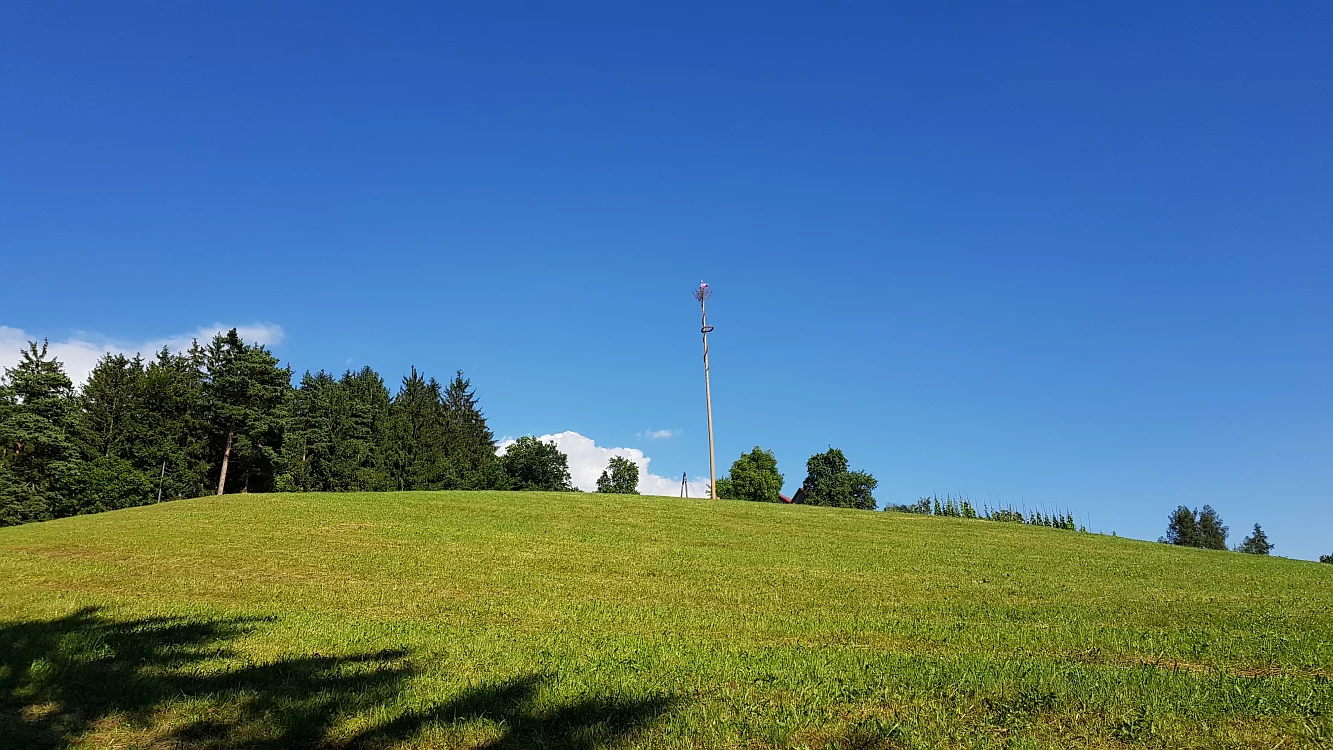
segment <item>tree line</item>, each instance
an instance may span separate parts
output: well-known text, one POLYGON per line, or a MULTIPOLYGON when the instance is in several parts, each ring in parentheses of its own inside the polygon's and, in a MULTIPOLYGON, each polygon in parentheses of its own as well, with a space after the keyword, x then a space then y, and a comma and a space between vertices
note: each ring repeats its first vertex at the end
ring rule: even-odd
MULTIPOLYGON (((469 380, 460 371, 445 385, 412 369, 392 395, 381 376, 369 367, 337 375, 305 372, 294 387, 292 371, 262 345, 246 343, 234 329, 176 353, 165 347, 150 358, 105 354, 78 391, 45 343, 30 342, 15 367, 5 369, 0 385, 0 526, 225 492, 533 489, 574 490, 563 453, 553 469, 532 458, 555 447, 524 437, 501 457, 469 380)), ((613 460, 598 489, 623 493, 637 491, 638 469, 631 461, 613 460)))
MULTIPOLYGON (((15 367, 4 369, 0 390, 0 526, 224 492, 311 491, 480 490, 577 491, 570 478, 567 456, 555 445, 527 435, 508 445, 501 456, 471 384, 460 369, 445 386, 412 368, 392 394, 381 376, 368 366, 340 375, 306 371, 293 387, 293 372, 262 345, 245 343, 234 329, 177 353, 165 347, 150 358, 105 354, 78 391, 45 345, 30 341, 15 367)), ((781 496, 784 479, 773 452, 757 446, 737 459, 716 484, 719 498, 875 510, 877 481, 872 474, 851 469, 843 451, 833 447, 806 460, 806 476, 794 500, 781 496)), ((1074 531, 1073 513, 978 507, 963 497, 930 497, 909 505, 886 505, 887 511, 1013 522, 1074 531)), ((1214 509, 1206 504, 1200 511, 1181 506, 1171 513, 1163 543, 1226 551, 1228 528, 1214 509)), ((631 460, 613 456, 597 481, 597 492, 636 495, 640 469, 631 460)), ((1275 548, 1258 523, 1234 551, 1267 556, 1275 548)), ((1319 559, 1333 564, 1333 554, 1319 559)))

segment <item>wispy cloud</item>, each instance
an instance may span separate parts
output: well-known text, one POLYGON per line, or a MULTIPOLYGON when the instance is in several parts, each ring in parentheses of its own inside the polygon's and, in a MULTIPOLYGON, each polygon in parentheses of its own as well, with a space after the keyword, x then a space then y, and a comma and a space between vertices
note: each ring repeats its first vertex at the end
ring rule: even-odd
MULTIPOLYGON (((602 471, 606 469, 611 457, 616 456, 627 458, 639 467, 640 475, 638 490, 643 495, 679 496, 681 489, 681 479, 665 477, 651 473, 649 467, 651 460, 640 449, 619 447, 609 448, 596 445, 594 440, 571 430, 560 433, 539 436, 540 441, 553 443, 568 456, 571 478, 575 486, 586 491, 596 490, 596 482, 602 471)), ((690 497, 704 497, 707 493, 707 479, 702 477, 696 477, 688 481, 690 497)), ((501 441, 497 452, 501 455, 515 442, 512 438, 501 441)))
MULTIPOLYGON (((187 348, 193 340, 206 341, 216 334, 236 327, 240 336, 248 342, 271 346, 280 344, 286 336, 280 325, 265 323, 235 326, 219 323, 207 326, 201 326, 193 331, 141 341, 126 340, 88 332, 77 332, 66 338, 50 340, 48 351, 65 366, 66 372, 77 387, 82 385, 98 360, 106 353, 141 354, 150 356, 165 346, 177 351, 187 348)), ((0 326, 0 368, 13 366, 20 360, 20 351, 26 347, 28 341, 42 341, 41 334, 7 326, 0 326)))
POLYGON ((651 439, 663 439, 670 438, 676 435, 677 431, 669 429, 654 430, 650 429, 635 434, 637 437, 651 439))

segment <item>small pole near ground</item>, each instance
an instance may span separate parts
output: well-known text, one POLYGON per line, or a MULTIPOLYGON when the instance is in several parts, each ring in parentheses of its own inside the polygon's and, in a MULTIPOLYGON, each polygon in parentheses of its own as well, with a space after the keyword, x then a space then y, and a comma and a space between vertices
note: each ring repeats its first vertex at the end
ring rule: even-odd
POLYGON ((703 358, 704 364, 710 463, 710 482, 709 491, 711 499, 717 500, 713 424, 711 408, 711 393, 709 363, 708 333, 713 332, 714 328, 706 323, 706 300, 711 297, 711 290, 707 283, 701 281, 699 288, 695 291, 694 296, 701 304, 701 330, 703 341, 703 358))
POLYGON ((165 475, 166 461, 163 461, 159 482, 159 489, 157 495, 157 502, 160 503, 161 501, 164 478, 165 475))

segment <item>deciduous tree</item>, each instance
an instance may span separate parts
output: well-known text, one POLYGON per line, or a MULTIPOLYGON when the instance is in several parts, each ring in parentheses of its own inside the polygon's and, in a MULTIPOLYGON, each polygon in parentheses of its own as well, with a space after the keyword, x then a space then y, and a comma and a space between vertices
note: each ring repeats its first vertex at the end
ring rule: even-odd
POLYGON ((500 461, 510 489, 530 491, 573 491, 568 465, 568 458, 555 444, 542 441, 533 436, 523 436, 509 446, 500 461))
POLYGON ((629 459, 614 455, 610 460, 607 469, 603 471, 597 482, 597 492, 601 493, 622 494, 638 494, 639 469, 637 465, 629 459))
POLYGON ((735 499, 765 502, 781 502, 780 494, 784 479, 782 474, 778 472, 776 459, 772 451, 766 451, 756 445, 749 453, 742 454, 732 465, 728 476, 718 479, 718 497, 724 499, 735 499))

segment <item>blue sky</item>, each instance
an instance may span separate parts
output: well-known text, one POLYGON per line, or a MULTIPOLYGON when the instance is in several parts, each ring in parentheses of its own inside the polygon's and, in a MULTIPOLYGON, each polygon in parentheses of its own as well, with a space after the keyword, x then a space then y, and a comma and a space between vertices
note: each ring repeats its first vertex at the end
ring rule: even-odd
POLYGON ((1285 556, 1333 554, 1333 9, 1326 3, 1207 3, 1151 4, 732 4, 479 4, 456 8, 295 3, 7 3, 0 14, 0 224, 6 336, 47 336, 76 352, 170 340, 217 324, 250 326, 299 370, 371 365, 393 382, 412 364, 439 377, 464 368, 500 436, 576 432, 601 446, 641 449, 662 477, 708 473, 697 311, 689 293, 702 277, 714 285, 713 390, 720 466, 756 444, 773 449, 793 491, 809 455, 832 444, 879 478, 882 502, 960 491, 980 500, 1070 507, 1094 529, 1153 540, 1175 504, 1214 505, 1239 539, 1258 520, 1285 556))

